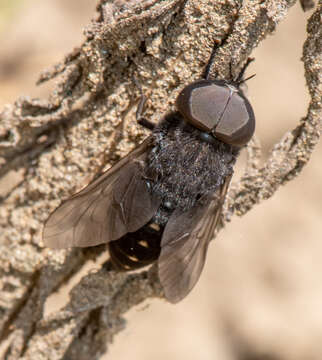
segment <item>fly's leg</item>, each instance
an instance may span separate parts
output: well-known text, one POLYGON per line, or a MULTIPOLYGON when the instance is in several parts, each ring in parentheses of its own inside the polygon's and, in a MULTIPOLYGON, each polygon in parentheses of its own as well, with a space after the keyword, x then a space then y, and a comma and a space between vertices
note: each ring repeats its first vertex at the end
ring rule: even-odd
POLYGON ((141 87, 139 83, 135 77, 134 80, 134 81, 136 85, 139 89, 141 94, 141 96, 136 112, 136 119, 138 123, 139 124, 147 129, 152 131, 155 127, 155 124, 148 120, 142 115, 144 110, 144 106, 147 100, 146 96, 144 95, 141 87))
POLYGON ((144 117, 142 115, 145 103, 147 99, 142 93, 140 101, 137 108, 136 115, 136 119, 138 123, 139 124, 147 129, 152 131, 155 127, 155 124, 148 120, 144 117))
MULTIPOLYGON (((217 40, 215 40, 214 43, 210 57, 201 78, 208 79, 210 78, 210 72, 211 68, 213 65, 216 52, 219 46, 220 44, 221 46, 221 42, 217 40)), ((214 73, 213 76, 215 78, 217 77, 217 73, 214 73)))

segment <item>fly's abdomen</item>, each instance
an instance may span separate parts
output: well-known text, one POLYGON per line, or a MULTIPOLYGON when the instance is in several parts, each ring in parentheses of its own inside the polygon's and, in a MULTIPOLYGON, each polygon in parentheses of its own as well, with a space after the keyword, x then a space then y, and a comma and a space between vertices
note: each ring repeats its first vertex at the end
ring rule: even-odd
POLYGON ((160 254, 160 244, 163 231, 159 226, 153 223, 149 223, 138 230, 136 232, 128 233, 119 239, 108 243, 108 247, 112 263, 118 270, 125 271, 131 271, 148 265, 156 261, 160 254))

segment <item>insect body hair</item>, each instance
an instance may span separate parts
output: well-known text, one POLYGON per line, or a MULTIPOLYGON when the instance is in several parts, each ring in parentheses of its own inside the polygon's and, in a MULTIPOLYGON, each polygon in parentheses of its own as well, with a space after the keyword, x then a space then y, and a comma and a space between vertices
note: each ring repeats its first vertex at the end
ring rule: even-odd
POLYGON ((238 152, 237 148, 222 142, 214 138, 212 142, 208 142, 202 139, 200 135, 201 131, 186 123, 179 112, 174 112, 167 115, 153 131, 154 142, 154 146, 147 159, 146 174, 147 178, 151 179, 153 192, 157 194, 162 200, 162 205, 169 208, 180 208, 183 212, 194 206, 196 202, 206 197, 217 190, 223 183, 226 177, 233 173, 233 168, 238 152))

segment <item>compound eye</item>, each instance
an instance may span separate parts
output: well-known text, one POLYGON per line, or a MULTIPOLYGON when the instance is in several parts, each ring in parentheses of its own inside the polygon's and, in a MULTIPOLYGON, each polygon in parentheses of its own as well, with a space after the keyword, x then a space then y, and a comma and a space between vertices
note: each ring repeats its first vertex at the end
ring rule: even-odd
POLYGON ((228 101, 230 96, 229 88, 218 82, 207 80, 199 80, 190 84, 183 89, 178 96, 176 102, 176 106, 179 112, 182 114, 186 121, 200 130, 208 132, 211 132, 218 123, 228 101))
POLYGON ((237 146, 242 146, 246 144, 251 138, 254 132, 255 128, 255 119, 253 111, 251 106, 247 99, 238 92, 234 92, 231 97, 223 113, 221 118, 213 132, 216 138, 226 143, 237 146))

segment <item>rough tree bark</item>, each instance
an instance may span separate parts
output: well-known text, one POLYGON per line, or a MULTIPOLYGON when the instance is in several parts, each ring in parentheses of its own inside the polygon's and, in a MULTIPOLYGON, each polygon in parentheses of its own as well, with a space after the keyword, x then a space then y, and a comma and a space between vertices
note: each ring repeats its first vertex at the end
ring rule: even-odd
MULTIPOLYGON (((70 300, 66 307, 46 318, 42 315, 46 299, 76 273, 88 259, 105 250, 103 246, 90 250, 51 251, 42 247, 41 236, 42 226, 49 213, 64 199, 89 182, 105 165, 109 166, 123 156, 146 136, 146 131, 136 125, 134 113, 140 94, 133 78, 138 80, 149 98, 145 115, 155 122, 171 107, 180 88, 199 77, 208 58, 214 41, 229 37, 216 54, 214 67, 221 77, 228 78, 230 64, 236 73, 259 42, 272 33, 296 0, 251 0, 244 2, 233 0, 218 1, 198 0, 154 0, 108 1, 102 0, 97 4, 98 16, 86 29, 86 39, 82 46, 74 50, 60 63, 40 76, 39 83, 56 78, 56 86, 48 101, 23 98, 5 108, 0 117, 0 175, 5 176, 12 170, 23 169, 23 180, 1 198, 0 223, 0 337, 8 343, 3 359, 98 359, 106 350, 114 335, 124 328, 123 314, 135 305, 150 297, 163 297, 154 267, 139 274, 116 273, 107 267, 86 276, 73 288, 70 300)), ((303 59, 307 84, 311 97, 306 116, 275 145, 268 160, 262 165, 260 143, 255 139, 247 146, 248 160, 244 175, 239 182, 231 187, 224 209, 223 223, 235 215, 243 215, 256 204, 272 196, 279 186, 293 179, 308 161, 319 138, 321 127, 321 3, 308 21, 308 36, 303 48, 303 59)))

